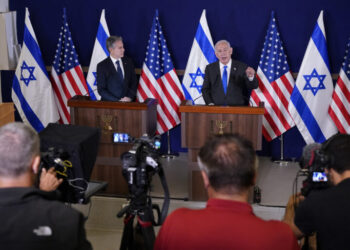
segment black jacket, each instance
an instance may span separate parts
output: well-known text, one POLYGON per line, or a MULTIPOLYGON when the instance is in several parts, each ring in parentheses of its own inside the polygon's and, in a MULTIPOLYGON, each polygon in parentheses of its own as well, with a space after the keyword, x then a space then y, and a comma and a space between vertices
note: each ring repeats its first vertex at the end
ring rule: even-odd
POLYGON ((52 193, 43 192, 35 188, 22 188, 0 188, 0 249, 13 250, 56 250, 93 249, 86 238, 84 226, 84 219, 82 214, 60 202, 54 200, 52 193))
POLYGON ((102 61, 98 63, 97 68, 97 88, 102 100, 105 101, 117 101, 122 98, 126 96, 134 100, 138 86, 134 67, 133 63, 131 59, 123 56, 122 60, 124 71, 124 80, 121 82, 118 77, 118 75, 113 62, 110 57, 108 57, 102 61))
POLYGON ((223 89, 222 80, 220 69, 219 61, 212 63, 207 65, 205 71, 205 76, 202 88, 202 93, 206 104, 214 103, 216 105, 230 105, 228 106, 247 105, 249 102, 249 98, 250 90, 254 89, 258 87, 258 81, 256 77, 250 82, 245 73, 247 65, 241 62, 234 60, 232 60, 231 68, 229 78, 226 95, 225 94, 223 89))

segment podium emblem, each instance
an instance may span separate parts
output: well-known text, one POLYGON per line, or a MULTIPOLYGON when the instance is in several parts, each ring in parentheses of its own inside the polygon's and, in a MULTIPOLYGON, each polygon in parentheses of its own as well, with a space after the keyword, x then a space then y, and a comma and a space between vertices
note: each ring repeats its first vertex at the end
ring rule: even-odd
POLYGON ((219 130, 218 134, 220 134, 220 135, 224 134, 223 128, 224 129, 227 125, 227 121, 216 120, 216 126, 219 130))
POLYGON ((113 116, 112 115, 104 114, 102 116, 101 114, 101 119, 104 124, 102 128, 102 132, 105 134, 107 134, 109 132, 113 131, 113 127, 112 127, 111 123, 113 119, 113 116))

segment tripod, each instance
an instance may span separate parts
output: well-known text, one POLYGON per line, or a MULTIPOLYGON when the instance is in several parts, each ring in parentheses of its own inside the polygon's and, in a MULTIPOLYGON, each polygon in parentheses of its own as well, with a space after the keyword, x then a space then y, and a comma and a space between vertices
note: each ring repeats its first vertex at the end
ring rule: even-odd
POLYGON ((121 210, 117 215, 117 217, 122 217, 125 213, 124 222, 124 226, 121 244, 120 249, 123 250, 127 249, 132 250, 141 249, 152 250, 154 244, 155 238, 155 234, 153 226, 154 222, 153 209, 154 207, 157 211, 159 216, 159 209, 158 205, 152 205, 150 197, 144 195, 136 200, 132 199, 130 204, 121 210), (137 218, 137 222, 135 230, 135 241, 134 238, 134 221, 135 215, 137 218))

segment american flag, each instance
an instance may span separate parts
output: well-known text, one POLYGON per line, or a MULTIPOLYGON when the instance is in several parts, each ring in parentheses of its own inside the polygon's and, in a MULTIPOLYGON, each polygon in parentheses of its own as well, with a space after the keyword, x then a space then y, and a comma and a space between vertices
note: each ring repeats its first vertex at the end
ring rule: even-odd
POLYGON ((60 123, 70 124, 70 113, 67 105, 67 101, 71 98, 76 95, 86 95, 88 91, 85 79, 83 74, 82 69, 79 63, 77 54, 72 40, 67 21, 65 8, 63 11, 63 24, 61 28, 57 47, 50 78, 55 94, 55 98, 58 108, 60 116, 60 123))
POLYGON ((332 101, 329 108, 328 112, 338 129, 342 133, 350 133, 350 39, 347 45, 345 53, 344 61, 340 70, 339 76, 332 96, 332 101))
POLYGON ((179 105, 184 98, 180 82, 173 66, 163 33, 159 21, 157 9, 154 19, 147 48, 145 61, 144 61, 137 93, 137 99, 141 102, 148 98, 154 98, 158 100, 157 111, 157 133, 161 134, 169 130, 180 123, 179 105))
POLYGON ((263 134, 266 140, 269 141, 279 136, 295 125, 288 111, 288 105, 294 85, 294 80, 289 69, 279 33, 277 29, 276 20, 274 17, 274 12, 272 12, 270 22, 264 44, 257 72, 257 76, 259 81, 259 85, 258 89, 252 91, 250 100, 253 106, 258 106, 259 102, 264 102, 265 106, 265 113, 263 119, 263 134))

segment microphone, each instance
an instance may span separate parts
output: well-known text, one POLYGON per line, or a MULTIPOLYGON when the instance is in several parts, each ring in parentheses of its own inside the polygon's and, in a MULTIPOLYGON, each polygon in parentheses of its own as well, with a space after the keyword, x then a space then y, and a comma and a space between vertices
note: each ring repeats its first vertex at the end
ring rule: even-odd
POLYGON ((318 143, 311 143, 313 144, 309 144, 304 147, 303 150, 302 156, 299 162, 300 167, 302 168, 306 168, 310 166, 314 161, 315 156, 315 152, 320 149, 322 145, 318 143))
POLYGON ((203 96, 202 94, 200 95, 194 99, 193 99, 192 103, 193 102, 194 105, 196 103, 194 102, 203 96))

